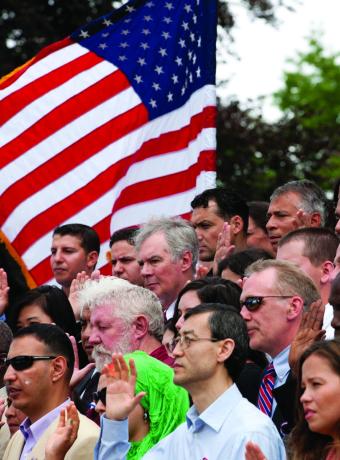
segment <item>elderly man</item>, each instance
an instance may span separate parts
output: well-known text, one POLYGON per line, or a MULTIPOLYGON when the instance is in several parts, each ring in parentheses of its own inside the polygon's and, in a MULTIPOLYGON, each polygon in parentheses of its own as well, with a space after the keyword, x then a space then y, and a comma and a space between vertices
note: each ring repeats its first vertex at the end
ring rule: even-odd
POLYGON ((259 393, 258 408, 272 418, 279 431, 283 436, 289 432, 293 425, 294 415, 295 382, 291 375, 288 359, 291 344, 298 332, 304 309, 308 309, 311 304, 319 299, 319 294, 312 280, 294 265, 288 262, 276 260, 265 260, 256 262, 248 267, 241 295, 241 314, 246 322, 251 348, 268 354, 272 359, 270 364, 266 369, 259 393))
MULTIPOLYGON (((11 344, 6 362, 7 369, 4 378, 8 394, 14 407, 25 413, 27 417, 20 426, 20 430, 12 437, 3 456, 4 460, 34 459, 41 460, 45 459, 45 448, 48 438, 56 429, 60 413, 68 404, 69 384, 74 365, 74 355, 72 345, 66 334, 56 326, 49 324, 35 324, 17 331, 11 344)), ((99 433, 99 428, 84 416, 80 415, 80 424, 77 439, 66 455, 64 460, 93 459, 93 449, 99 433)))
POLYGON ((161 303, 167 319, 172 318, 174 311, 174 306, 179 293, 186 283, 194 278, 195 269, 198 257, 198 244, 195 232, 190 224, 186 221, 180 218, 174 219, 163 218, 156 220, 151 220, 144 225, 137 234, 136 239, 136 247, 138 254, 139 262, 142 268, 141 273, 144 279, 144 286, 156 294, 161 303))
POLYGON ((50 262, 53 274, 57 282, 61 285, 64 292, 68 296, 70 291, 70 287, 73 280, 79 272, 85 271, 87 275, 91 275, 97 263, 100 249, 100 243, 98 235, 94 229, 86 225, 76 223, 74 224, 67 224, 56 228, 53 233, 50 262))
MULTIPOLYGON (((245 362, 248 349, 248 341, 245 325, 237 310, 230 306, 212 303, 200 305, 188 311, 179 335, 173 342, 171 347, 175 358, 174 375, 174 382, 188 390, 193 401, 193 405, 188 412, 186 421, 142 456, 146 460, 178 460, 203 459, 244 460, 245 444, 251 440, 259 443, 267 460, 282 460, 286 458, 284 446, 271 420, 245 399, 241 395, 234 382, 238 376, 245 362)), ((117 371, 112 377, 112 383, 107 386, 106 414, 102 419, 102 427, 101 436, 95 452, 95 460, 125 459, 130 446, 128 439, 127 418, 142 395, 135 395, 133 370, 131 379, 127 378, 128 372, 123 368, 123 372, 117 371)), ((118 363, 117 369, 122 369, 117 358, 118 363)))
POLYGON ((328 303, 330 294, 331 286, 332 274, 334 270, 333 260, 334 260, 339 243, 339 239, 334 233, 327 229, 323 228, 311 228, 303 228, 290 232, 281 239, 278 244, 277 259, 290 261, 296 265, 312 279, 319 291, 325 310, 323 329, 326 329, 326 338, 331 340, 334 336, 334 331, 331 326, 331 322, 333 317, 333 307, 328 303))
POLYGON ((138 262, 138 258, 135 246, 135 242, 134 240, 137 230, 136 228, 124 228, 113 233, 110 240, 110 245, 112 269, 112 275, 126 280, 133 284, 143 286, 143 278, 141 274, 141 268, 138 262))
POLYGON ((101 277, 98 281, 90 280, 86 281, 84 287, 79 294, 79 302, 82 310, 86 308, 90 310, 90 336, 88 340, 89 344, 93 346, 93 356, 97 370, 101 371, 104 365, 111 361, 112 352, 128 353, 135 350, 141 350, 168 364, 172 364, 172 359, 168 357, 165 349, 161 344, 164 324, 161 305, 156 296, 147 289, 131 284, 124 280, 111 277, 101 277))
POLYGON ((268 210, 268 221, 266 226, 271 243, 276 253, 279 240, 286 234, 293 230, 303 227, 319 227, 324 226, 326 218, 326 198, 322 190, 315 184, 308 180, 290 181, 289 182, 277 188, 270 197, 270 204, 268 210))

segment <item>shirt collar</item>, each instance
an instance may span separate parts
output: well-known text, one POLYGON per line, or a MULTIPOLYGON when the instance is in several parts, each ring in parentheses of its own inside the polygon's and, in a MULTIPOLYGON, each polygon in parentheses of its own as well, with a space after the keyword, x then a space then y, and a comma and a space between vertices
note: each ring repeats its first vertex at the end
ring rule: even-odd
POLYGON ((204 424, 212 428, 215 432, 219 431, 221 427, 232 411, 242 398, 242 396, 235 384, 230 387, 199 415, 194 404, 189 410, 186 417, 186 420, 188 428, 195 432, 203 428, 204 424))
POLYGON ((29 418, 26 418, 21 424, 19 428, 26 441, 30 435, 34 440, 34 444, 38 442, 39 439, 42 434, 47 428, 58 416, 61 410, 69 404, 70 400, 69 398, 60 405, 49 412, 32 424, 29 418))
POLYGON ((290 350, 290 345, 287 347, 278 354, 273 360, 273 364, 276 374, 278 382, 279 381, 284 381, 288 374, 290 370, 288 359, 289 354, 290 350))

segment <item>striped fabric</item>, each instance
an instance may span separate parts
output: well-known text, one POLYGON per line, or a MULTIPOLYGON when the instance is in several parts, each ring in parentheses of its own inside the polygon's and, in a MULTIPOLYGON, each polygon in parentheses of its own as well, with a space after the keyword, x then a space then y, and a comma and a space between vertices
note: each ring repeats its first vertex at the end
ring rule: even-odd
POLYGON ((276 373, 272 363, 270 363, 266 368, 264 372, 262 381, 260 387, 258 401, 258 408, 264 413, 270 417, 271 416, 273 399, 273 394, 272 394, 276 377, 276 373))
POLYGON ((49 261, 52 230, 59 225, 72 222, 84 223, 94 227, 101 239, 101 257, 97 266, 108 272, 108 264, 105 255, 111 233, 119 228, 141 224, 152 216, 188 215, 192 198, 206 188, 214 186, 215 172, 215 70, 216 0, 198 0, 146 1, 136 0, 80 29, 68 38, 45 49, 26 65, 0 82, 0 227, 17 254, 21 257, 35 282, 41 284, 51 281, 49 261))

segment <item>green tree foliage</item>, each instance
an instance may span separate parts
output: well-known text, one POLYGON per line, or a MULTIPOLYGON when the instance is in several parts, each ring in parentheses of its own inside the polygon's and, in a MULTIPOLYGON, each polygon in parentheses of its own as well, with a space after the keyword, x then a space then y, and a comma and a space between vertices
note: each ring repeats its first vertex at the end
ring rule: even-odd
POLYGON ((340 144, 339 140, 340 108, 340 66, 337 54, 327 55, 320 44, 313 37, 310 41, 310 48, 307 53, 299 55, 297 60, 293 61, 295 69, 284 74, 285 87, 275 95, 275 99, 283 113, 283 118, 276 123, 267 123, 253 107, 242 109, 237 101, 232 102, 226 107, 219 107, 218 126, 218 179, 225 184, 231 184, 242 191, 248 199, 267 199, 274 188, 289 180, 305 178, 313 180, 326 190, 331 190, 335 179, 340 178, 340 144))

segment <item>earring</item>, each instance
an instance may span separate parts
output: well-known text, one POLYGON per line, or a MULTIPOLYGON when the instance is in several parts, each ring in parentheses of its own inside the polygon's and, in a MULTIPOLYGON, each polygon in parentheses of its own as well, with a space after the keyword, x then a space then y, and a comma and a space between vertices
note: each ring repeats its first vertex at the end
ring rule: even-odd
POLYGON ((146 412, 144 412, 143 417, 144 422, 147 422, 149 418, 149 414, 146 412))

